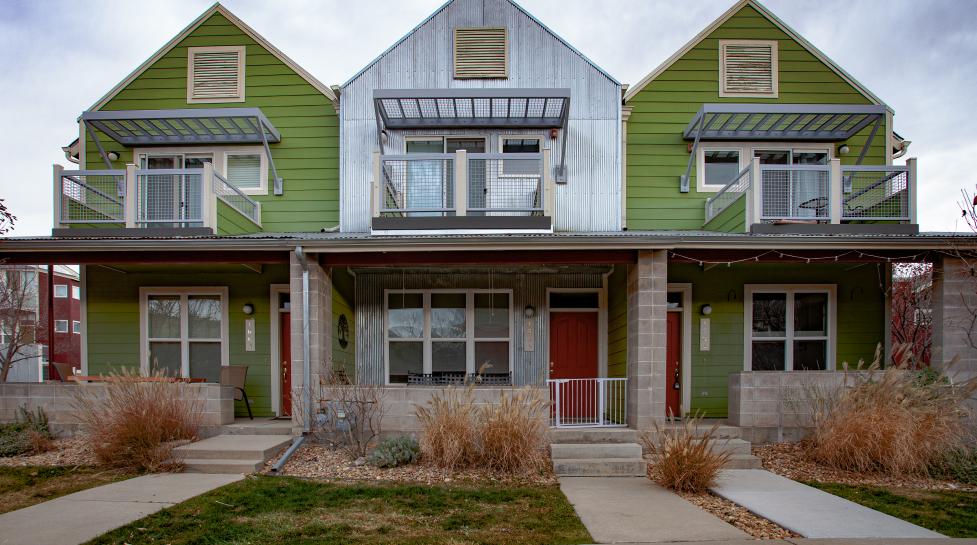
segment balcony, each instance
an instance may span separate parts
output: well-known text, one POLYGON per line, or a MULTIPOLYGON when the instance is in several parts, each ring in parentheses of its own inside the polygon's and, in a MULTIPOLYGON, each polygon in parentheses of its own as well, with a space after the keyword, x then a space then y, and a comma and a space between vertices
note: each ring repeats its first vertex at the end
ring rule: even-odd
POLYGON ((706 201, 704 228, 708 230, 768 232, 844 232, 851 231, 908 232, 916 229, 916 159, 909 159, 906 165, 860 166, 842 166, 839 159, 832 159, 828 165, 778 165, 762 164, 755 158, 749 167, 740 172, 718 192, 706 201), (843 224, 850 227, 826 227, 843 224))
POLYGON ((485 229, 547 231, 552 229, 554 185, 549 164, 549 149, 539 153, 471 153, 461 150, 450 154, 433 154, 375 155, 372 200, 373 230, 390 232, 441 229, 485 229))
POLYGON ((208 163, 199 169, 140 169, 131 164, 124 170, 65 170, 59 165, 54 166, 54 221, 56 235, 78 234, 116 236, 126 232, 132 235, 144 235, 149 230, 179 230, 185 234, 236 234, 261 231, 261 205, 229 183, 208 163))

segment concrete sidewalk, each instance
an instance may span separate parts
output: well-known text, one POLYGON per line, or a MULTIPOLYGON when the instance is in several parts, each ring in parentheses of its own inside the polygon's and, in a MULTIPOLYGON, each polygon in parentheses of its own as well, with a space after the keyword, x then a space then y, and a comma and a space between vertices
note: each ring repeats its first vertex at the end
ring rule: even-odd
POLYGON ((22 509, 0 515, 0 545, 76 545, 131 522, 206 492, 242 479, 244 475, 197 474, 157 474, 143 476, 82 491, 22 509))
POLYGON ((749 535, 643 477, 560 477, 560 487, 595 541, 599 543, 653 543, 683 541, 704 541, 751 540, 749 535))
POLYGON ((711 489, 714 493, 738 504, 762 517, 766 518, 787 529, 808 538, 840 538, 846 541, 853 538, 945 538, 942 535, 902 520, 764 470, 723 470, 716 485, 711 489))

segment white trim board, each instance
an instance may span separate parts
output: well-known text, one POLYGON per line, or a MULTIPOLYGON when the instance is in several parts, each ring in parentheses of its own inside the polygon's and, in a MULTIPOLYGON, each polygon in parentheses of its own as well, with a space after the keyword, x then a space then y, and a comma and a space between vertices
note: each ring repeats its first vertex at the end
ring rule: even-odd
POLYGON ((88 109, 91 111, 100 110, 120 92, 160 59, 196 30, 199 26, 213 15, 218 14, 222 15, 279 60, 285 64, 336 105, 338 104, 338 98, 329 87, 317 79, 287 56, 226 8, 218 2, 209 8, 169 41, 88 109))
POLYGON ((764 17, 812 54, 845 81, 851 85, 873 104, 880 105, 885 105, 888 110, 893 111, 890 107, 821 51, 756 0, 740 0, 656 68, 636 84, 629 87, 624 97, 624 103, 628 102, 649 84, 718 28, 742 9, 747 6, 752 7, 764 17))
POLYGON ((683 417, 691 414, 692 370, 692 297, 693 283, 668 283, 666 292, 678 292, 682 294, 682 305, 680 309, 666 310, 672 312, 681 312, 682 316, 681 328, 681 358, 681 369, 680 373, 681 387, 681 413, 683 417))
POLYGON ((270 358, 272 379, 270 380, 273 411, 276 416, 282 416, 281 409, 281 366, 279 362, 280 356, 280 318, 282 313, 279 309, 279 294, 284 293, 290 293, 290 284, 272 284, 269 289, 270 336, 270 358))
MULTIPOLYGON (((797 337, 793 331, 794 305, 794 296, 798 293, 827 293, 827 334, 824 338, 826 345, 825 370, 832 371, 836 369, 837 335, 837 284, 745 284, 743 309, 744 317, 744 352, 743 371, 752 371, 752 345, 754 340, 752 328, 753 296, 757 293, 787 293, 785 323, 787 328, 783 339, 776 337, 769 340, 783 340, 785 344, 785 354, 784 371, 793 371, 793 349, 787 349, 793 341, 808 339, 820 341, 821 337, 809 336, 797 337)), ((763 341, 764 336, 755 338, 763 341)))

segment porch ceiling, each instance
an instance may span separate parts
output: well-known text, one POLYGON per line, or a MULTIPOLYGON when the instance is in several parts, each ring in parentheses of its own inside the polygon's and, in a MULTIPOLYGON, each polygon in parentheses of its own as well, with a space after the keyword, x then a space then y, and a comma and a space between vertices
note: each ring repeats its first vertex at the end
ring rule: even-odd
POLYGON ((80 120, 89 128, 94 127, 120 144, 127 146, 221 143, 250 144, 275 143, 281 140, 280 134, 259 108, 196 108, 192 109, 99 111, 85 111, 80 120))
POLYGON ((847 140, 872 123, 884 121, 886 109, 881 105, 786 104, 727 104, 704 104, 689 123, 683 134, 685 140, 730 140, 823 141, 839 142, 847 140))
POLYGON ((566 128, 570 103, 570 90, 565 88, 496 88, 482 89, 374 89, 374 104, 380 129, 481 128, 566 128))

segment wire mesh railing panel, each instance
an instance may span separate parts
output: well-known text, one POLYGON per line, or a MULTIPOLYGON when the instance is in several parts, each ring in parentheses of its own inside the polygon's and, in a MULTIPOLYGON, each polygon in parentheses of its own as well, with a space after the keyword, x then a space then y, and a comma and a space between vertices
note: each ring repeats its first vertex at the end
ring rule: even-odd
POLYGON ((260 208, 257 203, 238 188, 230 183, 224 178, 215 172, 214 177, 213 189, 215 194, 224 202, 255 223, 260 225, 260 208))
POLYGON ((137 202, 137 223, 147 226, 164 227, 197 227, 203 224, 203 169, 143 169, 136 172, 137 202))
POLYGON ((914 197, 910 193, 909 172, 907 166, 874 166, 842 167, 842 190, 843 194, 842 213, 842 220, 883 221, 910 221, 910 199, 914 197))
POLYGON ((579 379, 551 379, 547 381, 550 401, 550 424, 555 427, 594 427, 627 426, 627 378, 581 378, 579 379))
POLYGON ((828 220, 830 215, 829 187, 830 167, 826 165, 762 165, 761 170, 761 221, 794 220, 828 220))
POLYGON ((706 201, 705 210, 705 221, 708 222, 720 214, 735 202, 749 190, 751 184, 752 174, 752 167, 748 167, 739 173, 721 189, 706 201))
POLYGON ((454 154, 412 154, 410 155, 387 156, 381 157, 380 204, 380 217, 406 217, 445 216, 454 215, 455 208, 454 171, 454 154))
POLYGON ((543 214, 543 166, 542 153, 513 153, 511 154, 468 154, 468 215, 503 216, 526 216, 543 214))
POLYGON ((79 171, 62 171, 61 176, 60 209, 61 223, 68 224, 125 223, 125 171, 121 170, 81 170, 79 171))

